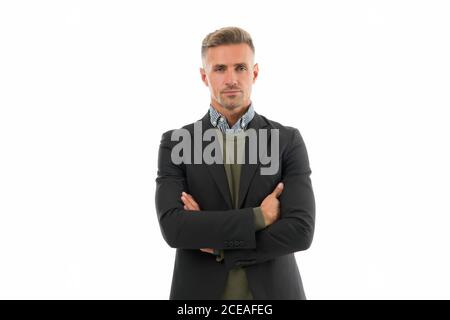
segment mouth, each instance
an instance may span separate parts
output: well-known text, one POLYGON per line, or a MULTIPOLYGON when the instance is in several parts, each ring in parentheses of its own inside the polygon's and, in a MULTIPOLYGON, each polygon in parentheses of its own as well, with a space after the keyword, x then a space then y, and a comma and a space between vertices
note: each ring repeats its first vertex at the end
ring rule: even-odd
POLYGON ((224 91, 223 93, 227 95, 236 95, 236 94, 241 92, 242 91, 238 91, 234 90, 236 91, 224 91))

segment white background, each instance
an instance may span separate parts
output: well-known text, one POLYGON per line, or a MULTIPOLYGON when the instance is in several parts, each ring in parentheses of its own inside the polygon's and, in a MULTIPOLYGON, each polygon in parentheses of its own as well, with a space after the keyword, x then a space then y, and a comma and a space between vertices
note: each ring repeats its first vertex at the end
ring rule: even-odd
POLYGON ((200 44, 206 34, 224 26, 237 25, 252 33, 261 74, 253 89, 252 99, 257 113, 300 130, 309 152, 316 203, 316 230, 311 248, 295 253, 308 299, 450 299, 450 279, 449 130, 450 84, 450 4, 445 1, 206 1, 0 1, 0 299, 168 299, 175 251, 163 241, 156 216, 154 199, 158 144, 162 133, 202 118, 209 106, 209 91, 200 80, 200 44))

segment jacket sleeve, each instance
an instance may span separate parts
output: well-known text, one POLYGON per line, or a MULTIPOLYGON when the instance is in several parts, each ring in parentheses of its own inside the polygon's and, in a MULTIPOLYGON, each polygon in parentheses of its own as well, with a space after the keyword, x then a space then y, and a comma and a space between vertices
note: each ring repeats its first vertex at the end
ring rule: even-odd
POLYGON ((280 219, 271 225, 255 233, 256 237, 256 248, 235 248, 224 251, 224 262, 228 270, 237 266, 246 266, 264 262, 277 257, 299 251, 308 249, 312 243, 315 225, 315 201, 310 176, 311 172, 306 147, 298 129, 294 129, 291 142, 282 161, 282 181, 284 185, 283 191, 279 198, 280 202, 280 219))
POLYGON ((181 195, 182 191, 188 192, 186 181, 185 164, 174 164, 171 159, 171 151, 175 143, 171 139, 171 130, 163 134, 159 148, 155 200, 157 215, 163 237, 170 247, 188 249, 212 248, 219 249, 242 248, 250 249, 255 247, 255 221, 253 208, 246 208, 233 210, 219 211, 210 210, 190 211, 184 210, 181 195))
MULTIPOLYGON (((254 219, 255 227, 255 231, 258 231, 266 227, 263 215, 261 209, 261 207, 255 207, 254 209, 253 207, 254 219)), ((213 253, 216 257, 216 262, 221 262, 224 258, 224 250, 214 249, 213 248, 213 253)))

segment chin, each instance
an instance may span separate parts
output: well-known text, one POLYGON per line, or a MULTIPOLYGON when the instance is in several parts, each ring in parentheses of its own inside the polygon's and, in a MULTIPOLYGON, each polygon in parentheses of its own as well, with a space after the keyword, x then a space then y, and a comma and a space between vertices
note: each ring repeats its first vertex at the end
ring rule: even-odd
POLYGON ((229 110, 233 110, 242 107, 243 104, 242 101, 235 101, 229 102, 231 101, 227 100, 221 105, 223 106, 227 109, 229 110))
POLYGON ((234 110, 239 108, 243 105, 241 104, 225 104, 223 105, 226 109, 230 110, 234 110))

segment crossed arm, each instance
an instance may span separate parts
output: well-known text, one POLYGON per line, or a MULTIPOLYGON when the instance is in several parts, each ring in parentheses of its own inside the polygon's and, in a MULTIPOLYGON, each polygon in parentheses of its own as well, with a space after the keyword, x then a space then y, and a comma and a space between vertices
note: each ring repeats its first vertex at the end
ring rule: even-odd
POLYGON ((299 131, 295 129, 285 155, 282 160, 282 180, 284 186, 282 192, 278 197, 279 205, 279 216, 269 225, 263 229, 255 232, 254 217, 252 208, 221 211, 202 211, 193 198, 185 198, 180 206, 180 198, 187 189, 182 165, 176 165, 171 162, 170 155, 171 148, 170 139, 170 132, 163 135, 159 151, 156 196, 156 206, 161 229, 164 237, 170 246, 178 248, 201 249, 206 252, 210 253, 212 248, 223 249, 225 266, 230 269, 236 266, 243 266, 263 262, 287 254, 308 249, 313 239, 315 219, 315 202, 310 177, 311 172, 305 145, 299 131), (242 246, 238 248, 225 247, 223 239, 241 239, 242 246))
MULTIPOLYGON (((255 222, 256 232, 275 222, 279 218, 280 212, 280 204, 278 198, 283 190, 283 183, 279 183, 273 192, 266 197, 258 208, 254 208, 255 222)), ((182 192, 181 199, 184 205, 184 209, 188 211, 200 211, 200 207, 193 197, 189 194, 185 192, 182 192)), ((219 255, 222 254, 223 256, 223 251, 218 251, 212 248, 201 248, 200 250, 207 253, 219 255)))

